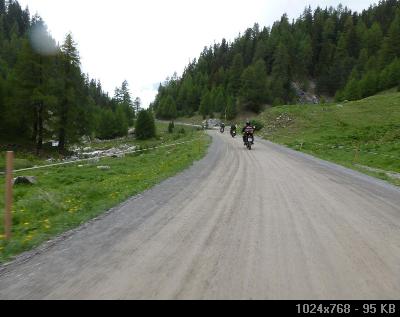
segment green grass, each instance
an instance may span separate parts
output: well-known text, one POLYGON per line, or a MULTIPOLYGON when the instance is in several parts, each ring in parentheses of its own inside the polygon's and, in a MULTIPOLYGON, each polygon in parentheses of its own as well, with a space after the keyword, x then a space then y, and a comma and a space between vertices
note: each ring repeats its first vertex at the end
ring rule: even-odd
MULTIPOLYGON (((39 183, 33 186, 25 185, 19 185, 14 188, 13 223, 11 241, 6 242, 4 236, 0 236, 0 262, 8 261, 14 256, 33 248, 63 232, 76 227, 99 215, 129 198, 150 188, 165 179, 172 176, 188 167, 195 161, 201 159, 205 154, 210 139, 201 132, 191 132, 184 135, 171 135, 163 134, 163 140, 168 139, 168 143, 174 143, 174 138, 178 137, 178 142, 196 140, 191 143, 128 155, 123 158, 106 158, 97 163, 83 163, 81 168, 78 164, 34 170, 23 175, 35 176, 39 183), (110 170, 98 170, 97 165, 110 166, 110 170)), ((0 186, 0 208, 4 211, 4 186, 0 186)), ((0 234, 4 233, 3 216, 0 220, 0 234)), ((0 177, 0 182, 4 184, 4 177, 0 177)))
POLYGON ((316 156, 363 172, 400 186, 400 179, 389 177, 383 172, 381 173, 368 171, 359 165, 400 173, 400 93, 389 92, 374 96, 363 100, 338 104, 316 105, 304 105, 273 107, 260 115, 260 119, 266 125, 261 134, 264 138, 316 156))
MULTIPOLYGON (((77 145, 83 148, 90 146, 93 151, 98 150, 104 150, 123 145, 136 146, 140 149, 143 149, 172 142, 180 139, 188 135, 192 135, 196 132, 196 128, 184 126, 179 126, 179 129, 183 128, 185 131, 185 135, 178 133, 178 129, 175 129, 175 133, 171 134, 167 133, 168 127, 168 123, 157 122, 156 125, 157 133, 157 137, 149 140, 137 140, 132 137, 119 138, 114 140, 94 141, 90 144, 85 144, 77 145)), ((21 169, 61 162, 61 157, 58 153, 56 148, 45 148, 40 157, 36 156, 34 146, 27 144, 18 147, 15 151, 14 169, 16 170, 21 169), (55 162, 46 162, 50 158, 54 158, 55 162)), ((5 146, 0 146, 0 171, 4 171, 5 167, 5 156, 6 150, 5 146)))

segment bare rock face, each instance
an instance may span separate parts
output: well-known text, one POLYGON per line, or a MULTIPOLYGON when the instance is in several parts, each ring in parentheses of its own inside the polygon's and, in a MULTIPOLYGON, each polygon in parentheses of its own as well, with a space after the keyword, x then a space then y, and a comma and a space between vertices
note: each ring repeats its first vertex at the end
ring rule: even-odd
POLYGON ((37 179, 33 176, 19 176, 13 179, 13 185, 26 184, 31 185, 35 185, 37 183, 37 179))
MULTIPOLYGON (((321 102, 320 101, 317 95, 312 91, 305 91, 300 87, 299 83, 292 82, 292 87, 297 95, 298 103, 303 104, 318 104, 321 102)), ((316 90, 314 89, 316 88, 312 89, 310 90, 316 90)))

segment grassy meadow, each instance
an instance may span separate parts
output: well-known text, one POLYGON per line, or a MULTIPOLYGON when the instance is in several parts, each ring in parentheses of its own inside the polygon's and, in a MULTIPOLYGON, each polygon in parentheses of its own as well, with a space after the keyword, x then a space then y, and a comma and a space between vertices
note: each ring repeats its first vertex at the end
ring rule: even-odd
MULTIPOLYGON (((126 155, 122 158, 104 158, 97 162, 92 161, 35 170, 16 174, 16 175, 35 176, 39 182, 35 185, 19 185, 14 187, 14 194, 12 239, 5 242, 3 222, 3 216, 0 220, 0 263, 10 260, 14 256, 29 250, 54 237, 68 230, 76 227, 99 215, 129 198, 150 188, 165 179, 174 175, 190 166, 193 162, 202 158, 205 154, 210 140, 204 133, 184 126, 184 133, 181 127, 177 126, 173 134, 167 134, 167 125, 158 123, 158 137, 149 141, 137 141, 133 139, 124 139, 91 144, 94 149, 101 149, 114 147, 121 143, 135 144, 139 148, 145 148, 179 142, 191 141, 189 143, 126 155), (110 166, 108 170, 99 170, 97 166, 110 166)), ((17 167, 27 167, 31 165, 41 165, 45 163, 31 155, 16 152, 17 161, 22 160, 24 164, 17 163, 17 167)), ((0 208, 4 211, 4 186, 0 186, 0 208)), ((4 185, 4 176, 0 176, 0 180, 4 185)))
POLYGON ((261 133, 264 138, 284 145, 296 150, 311 154, 320 158, 340 164, 388 181, 396 185, 400 185, 400 125, 400 92, 387 92, 359 101, 317 105, 301 105, 273 107, 262 113, 259 118, 265 126, 261 133))

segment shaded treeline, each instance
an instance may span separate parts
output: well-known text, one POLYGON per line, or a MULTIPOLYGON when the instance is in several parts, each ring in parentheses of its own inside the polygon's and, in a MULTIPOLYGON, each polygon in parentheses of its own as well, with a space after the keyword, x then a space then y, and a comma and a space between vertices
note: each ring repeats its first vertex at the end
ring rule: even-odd
POLYGON ((58 45, 50 35, 43 20, 37 15, 31 17, 28 9, 22 10, 18 2, 13 0, 0 0, 0 143, 14 143, 33 144, 39 153, 46 140, 59 140, 59 151, 64 152, 69 144, 77 142, 83 136, 110 138, 126 135, 128 131, 128 126, 133 124, 134 110, 126 81, 115 92, 115 96, 111 98, 103 91, 100 81, 92 79, 81 71, 79 52, 71 34, 66 35, 65 40, 62 45, 58 45))

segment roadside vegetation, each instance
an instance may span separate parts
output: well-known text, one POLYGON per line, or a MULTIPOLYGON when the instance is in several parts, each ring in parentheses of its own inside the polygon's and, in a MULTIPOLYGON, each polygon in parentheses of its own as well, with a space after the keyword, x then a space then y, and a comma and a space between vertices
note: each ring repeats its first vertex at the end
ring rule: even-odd
MULTIPOLYGON (((195 161, 201 159, 205 154, 210 139, 201 132, 193 128, 176 126, 172 133, 168 133, 168 124, 157 123, 158 133, 157 137, 144 141, 138 141, 134 139, 121 139, 90 144, 93 149, 107 149, 123 144, 135 145, 139 149, 188 141, 193 141, 184 144, 131 154, 118 158, 107 158, 57 167, 46 168, 17 174, 35 176, 38 181, 36 185, 18 185, 14 187, 14 194, 12 239, 8 243, 4 239, 3 217, 0 221, 0 262, 4 262, 21 253, 33 248, 63 232, 76 227, 101 214, 131 197, 150 188, 168 177, 172 176, 188 167, 195 161), (99 165, 107 169, 98 169, 99 165)), ((34 156, 30 157, 25 154, 21 156, 17 152, 17 160, 24 160, 27 165, 44 163, 34 156)), ((0 186, 0 204, 2 211, 4 204, 4 186, 0 186)), ((4 184, 4 177, 0 176, 0 182, 4 184)))
POLYGON ((261 135, 267 139, 287 146, 293 149, 314 155, 320 158, 340 164, 386 180, 400 186, 400 93, 391 91, 358 101, 317 105, 282 106, 271 108, 260 115, 260 120, 264 125, 261 135))
POLYGON ((43 151, 47 151, 52 140, 57 140, 58 152, 65 155, 69 148, 85 136, 102 139, 110 139, 127 135, 135 117, 141 109, 141 99, 131 97, 128 82, 124 80, 121 86, 116 87, 114 96, 110 96, 102 87, 101 82, 83 73, 77 44, 71 34, 67 34, 63 43, 59 44, 53 39, 43 19, 37 14, 31 16, 28 8, 23 9, 17 0, 0 0, 0 145, 12 146, 16 144, 29 148, 33 147, 36 154, 41 155, 43 151))

